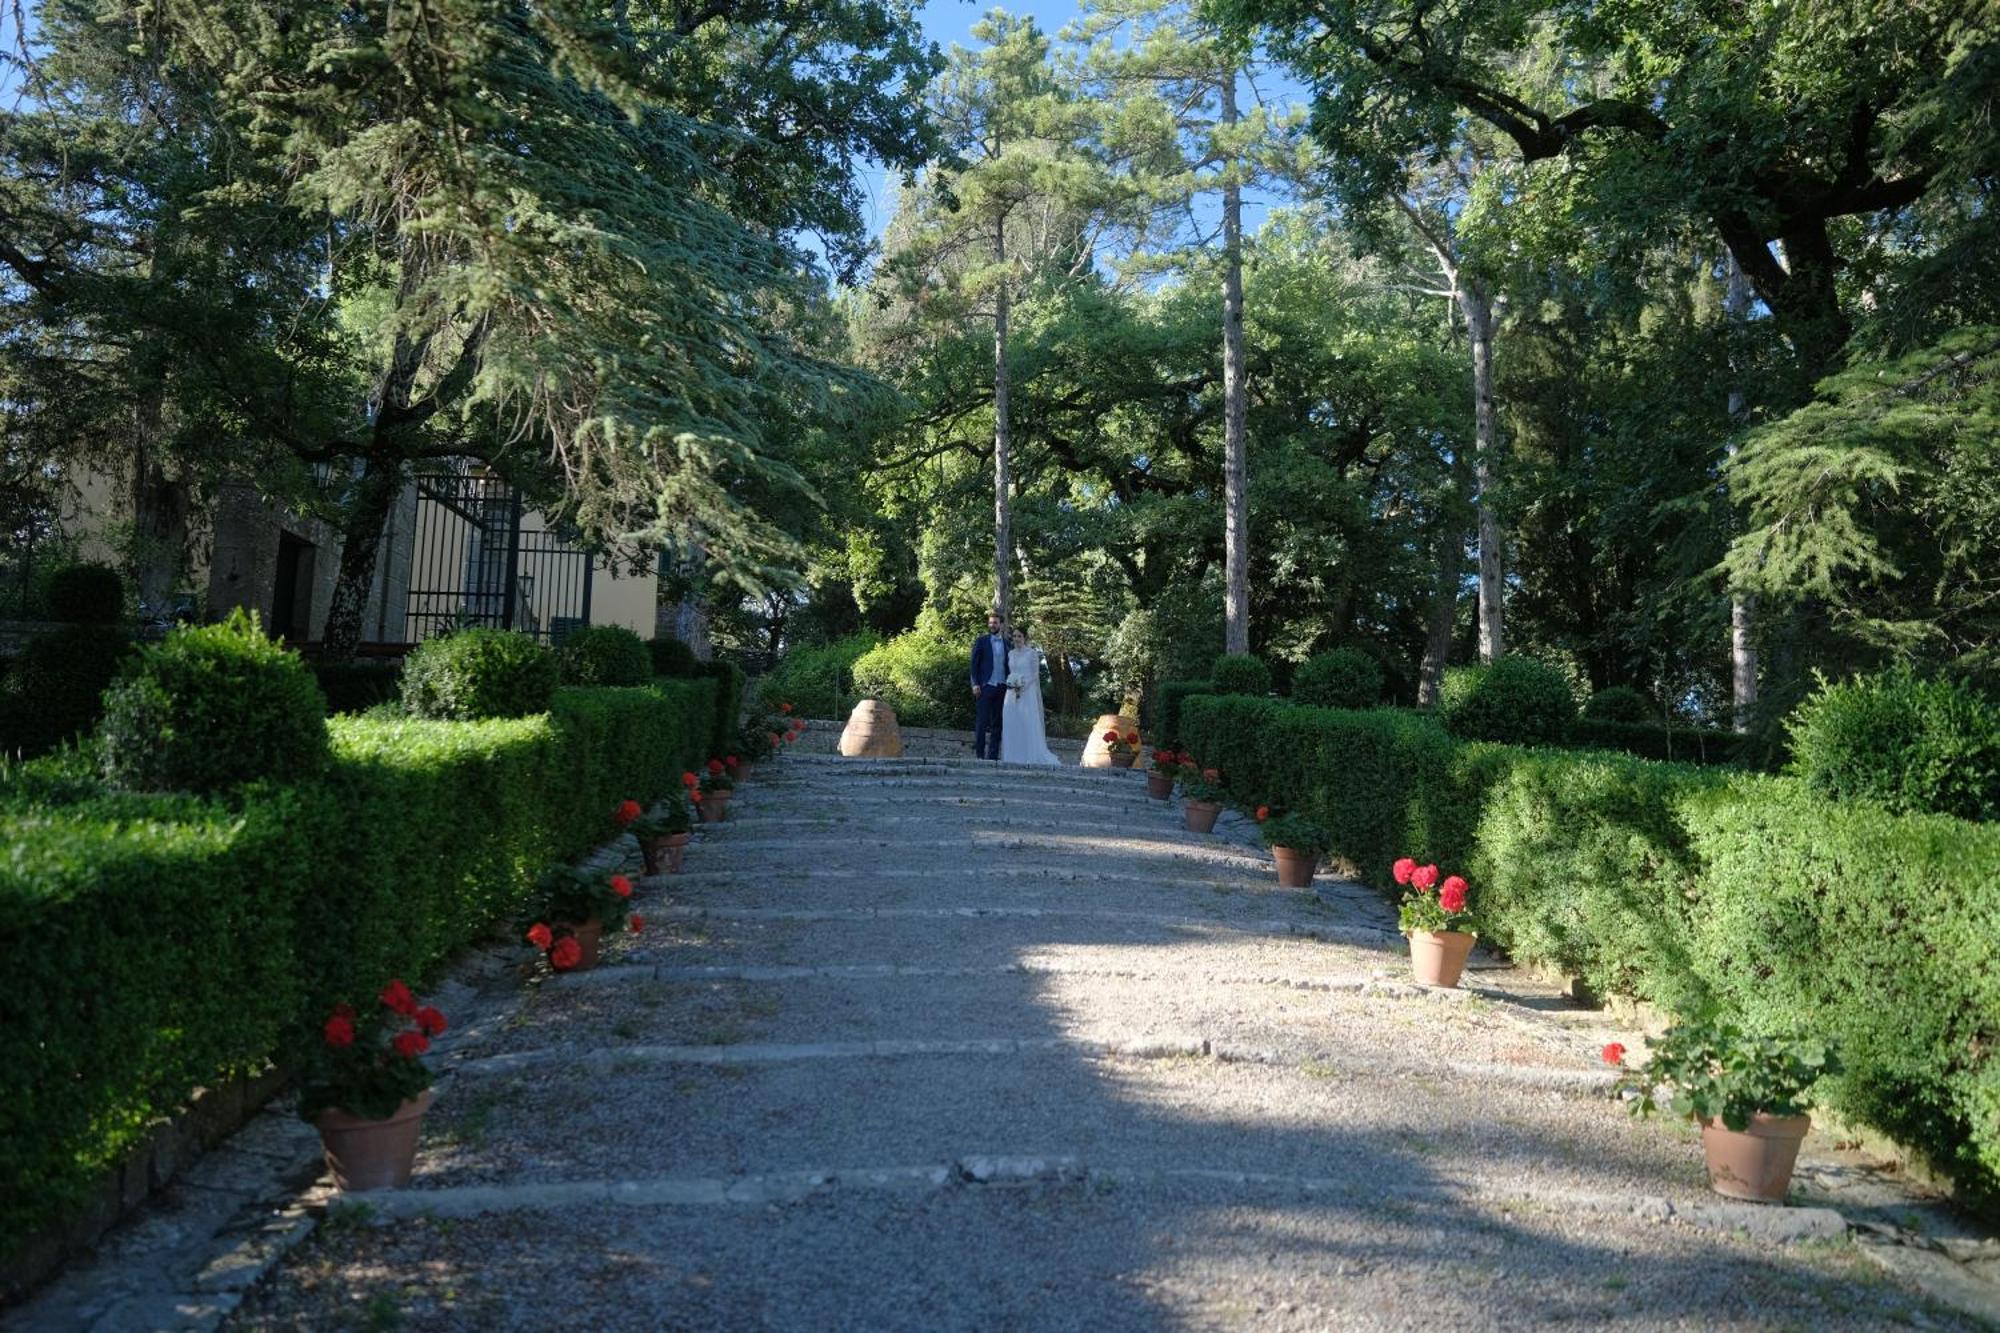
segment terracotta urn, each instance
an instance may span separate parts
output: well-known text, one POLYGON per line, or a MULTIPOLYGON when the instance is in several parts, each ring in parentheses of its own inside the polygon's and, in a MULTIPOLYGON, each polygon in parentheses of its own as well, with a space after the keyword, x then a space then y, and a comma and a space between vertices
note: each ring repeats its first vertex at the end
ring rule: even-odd
POLYGON ((1802 1141, 1811 1126, 1809 1115, 1773 1116, 1759 1111, 1742 1131, 1731 1130, 1719 1120, 1704 1122, 1700 1131, 1712 1190, 1729 1197, 1758 1202, 1782 1203, 1787 1193, 1802 1141))
POLYGON ((1280 886, 1287 888, 1310 888, 1318 866, 1319 855, 1311 850, 1279 847, 1273 847, 1272 853, 1280 886))
POLYGON ((1222 808, 1220 802, 1189 800, 1184 803, 1184 822, 1188 831, 1207 834, 1213 831, 1222 808))
POLYGON ((1439 932, 1412 931, 1409 936, 1414 979, 1420 984, 1448 989, 1457 987, 1475 938, 1470 932, 1450 931, 1439 932))
POLYGON ((428 1088, 416 1097, 404 1101, 388 1118, 366 1119, 336 1108, 321 1112, 314 1122, 321 1136, 326 1160, 337 1187, 348 1193, 404 1187, 411 1177, 415 1151, 422 1120, 434 1100, 434 1091, 428 1088))
POLYGON ((865 699, 858 702, 852 711, 839 740, 839 754, 848 757, 895 758, 903 756, 904 748, 894 709, 879 700, 865 699))
POLYGON ((681 873, 685 848, 690 838, 689 833, 683 832, 645 840, 641 843, 646 875, 652 875, 681 873))

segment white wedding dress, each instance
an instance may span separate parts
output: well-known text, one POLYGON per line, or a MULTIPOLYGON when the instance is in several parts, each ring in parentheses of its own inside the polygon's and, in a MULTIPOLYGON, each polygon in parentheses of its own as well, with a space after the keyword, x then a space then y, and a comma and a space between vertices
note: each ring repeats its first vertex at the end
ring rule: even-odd
POLYGON ((1009 763, 1055 766, 1061 762, 1047 746, 1040 673, 1045 657, 1039 648, 1031 645, 1008 652, 1008 678, 1010 685, 1003 703, 1000 759, 1009 763))

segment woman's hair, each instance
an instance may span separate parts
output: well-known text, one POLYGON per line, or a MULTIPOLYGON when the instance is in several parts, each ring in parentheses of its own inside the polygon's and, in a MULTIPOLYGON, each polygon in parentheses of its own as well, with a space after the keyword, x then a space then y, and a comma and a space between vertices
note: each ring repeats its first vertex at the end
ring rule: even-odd
POLYGON ((1020 638, 1024 645, 1029 641, 1025 628, 1017 624, 1010 627, 1010 636, 1020 638))

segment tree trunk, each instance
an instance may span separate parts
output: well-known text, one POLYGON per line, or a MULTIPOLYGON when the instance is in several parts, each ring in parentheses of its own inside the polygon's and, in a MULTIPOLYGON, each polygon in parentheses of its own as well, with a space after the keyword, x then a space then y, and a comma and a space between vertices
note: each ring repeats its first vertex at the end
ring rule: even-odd
POLYGON ((1428 613, 1425 649, 1420 669, 1417 698, 1418 708, 1432 708, 1440 698, 1442 677, 1448 664, 1462 580, 1464 535, 1457 518, 1448 510, 1439 520, 1436 544, 1436 573, 1432 602, 1428 613))
MULTIPOLYGON (((1243 317, 1241 188, 1233 159, 1225 164, 1222 206, 1224 249, 1223 377, 1225 449, 1225 651, 1236 655, 1249 652, 1247 459, 1243 317)), ((1232 67, 1223 72, 1221 95, 1221 123, 1233 127, 1239 120, 1236 92, 1236 70, 1232 67)))
POLYGON ((322 636, 322 656, 327 661, 346 662, 355 657, 386 523, 405 481, 405 461, 396 453, 378 449, 370 452, 342 524, 342 541, 338 571, 322 636))
POLYGON ((1475 449, 1474 474, 1478 520, 1479 654, 1482 662, 1491 663, 1504 654, 1502 597, 1503 579, 1500 526, 1493 506, 1498 450, 1492 366, 1494 325, 1491 296, 1481 281, 1461 276, 1457 293, 1467 321, 1471 347, 1475 401, 1475 449))
MULTIPOLYGON (((1733 729, 1747 733, 1758 701, 1758 663, 1754 637, 1754 596, 1736 590, 1731 597, 1730 637, 1733 729)), ((1728 286, 1724 305, 1732 337, 1737 335, 1749 316, 1750 288, 1742 269, 1732 254, 1728 263, 1728 286)), ((1732 432, 1741 426, 1746 408, 1742 369, 1738 367, 1727 399, 1732 432)), ((1738 450, 1733 434, 1726 452, 1732 459, 1738 450)))
MULTIPOLYGON (((994 607, 1004 620, 1010 615, 1012 542, 1010 494, 1010 413, 1007 350, 1009 331, 1009 290, 1003 267, 996 292, 994 339, 994 403, 995 417, 994 568, 995 578, 994 607)), ((1006 256, 1004 219, 995 226, 995 258, 998 265, 1004 266, 1006 256)))

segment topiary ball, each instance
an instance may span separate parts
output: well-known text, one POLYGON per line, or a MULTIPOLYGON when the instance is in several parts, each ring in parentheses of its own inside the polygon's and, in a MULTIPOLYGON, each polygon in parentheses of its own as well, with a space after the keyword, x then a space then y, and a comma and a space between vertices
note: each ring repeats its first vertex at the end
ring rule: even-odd
POLYGON ((7 696, 5 726, 0 729, 0 753, 34 756, 93 729, 104 712, 103 692, 112 683, 132 645, 131 635, 115 626, 75 623, 35 638, 26 645, 4 687, 7 696))
POLYGON ((1641 691, 1631 686, 1615 685, 1598 691, 1591 696, 1583 708, 1583 717, 1590 720, 1632 723, 1646 723, 1658 716, 1658 711, 1641 691))
POLYGON ((1568 678, 1561 672, 1526 657, 1506 656, 1491 664, 1453 668, 1444 674, 1438 711, 1448 731, 1464 739, 1531 745, 1560 744, 1577 708, 1568 678))
POLYGON ((649 640, 647 646, 651 655, 653 675, 674 678, 688 678, 698 673, 699 660, 691 647, 679 639, 662 636, 649 640))
POLYGON ((81 563, 61 568, 50 576, 45 594, 49 619, 74 624, 110 624, 122 619, 124 608, 124 589, 122 580, 116 570, 104 564, 81 563))
POLYGON ((473 720, 527 716, 548 711, 560 678, 555 653, 525 634, 492 628, 471 628, 423 642, 407 656, 403 667, 401 691, 405 710, 418 717, 447 720, 473 720))
POLYGON ((1293 678, 1292 697, 1295 702, 1308 706, 1359 709, 1372 707, 1380 700, 1384 682, 1383 672, 1378 662, 1364 652, 1349 646, 1314 655, 1299 667, 1293 678))
POLYGON ((1820 687, 1788 719, 1794 774, 1826 797, 1872 799, 1900 812, 1946 814, 1972 820, 2000 819, 2000 706, 1963 683, 1944 679, 1924 680, 1905 669, 1820 687))
POLYGON ((1269 667, 1257 656, 1246 654, 1222 654, 1215 659, 1210 676, 1217 694, 1267 696, 1271 689, 1271 675, 1269 667))
POLYGON ((634 686, 646 684, 653 678, 653 657, 645 641, 629 628, 613 625, 584 627, 570 634, 557 651, 561 684, 584 686, 634 686))
POLYGON ((98 731, 103 772, 111 784, 128 790, 214 793, 260 778, 293 783, 322 769, 328 754, 325 698, 300 655, 265 636, 255 618, 239 609, 219 624, 176 628, 159 644, 142 649, 105 693, 105 714, 98 731))

